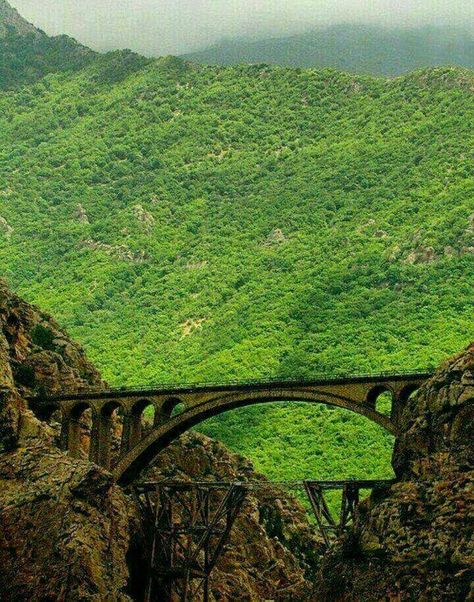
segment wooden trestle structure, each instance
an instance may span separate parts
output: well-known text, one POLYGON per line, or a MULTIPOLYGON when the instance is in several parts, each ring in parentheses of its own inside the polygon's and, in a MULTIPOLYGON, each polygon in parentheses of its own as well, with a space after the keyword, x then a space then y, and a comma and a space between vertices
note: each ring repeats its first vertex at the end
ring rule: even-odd
POLYGON ((188 602, 202 599, 205 602, 209 601, 209 579, 212 571, 221 555, 228 540, 232 527, 245 499, 247 489, 240 483, 184 482, 144 482, 134 488, 148 524, 148 573, 144 602, 158 601, 163 602, 179 601, 188 602))
MULTIPOLYGON (((209 601, 210 577, 229 540, 232 528, 245 500, 248 491, 270 487, 274 489, 275 484, 267 481, 250 482, 164 481, 143 482, 134 486, 134 492, 144 516, 146 525, 146 549, 147 565, 145 602, 182 602, 209 601)), ((389 480, 343 480, 339 481, 308 481, 276 484, 282 488, 304 488, 315 516, 317 528, 327 549, 348 530, 357 518, 357 510, 362 490, 373 492, 390 486, 393 482, 389 480), (340 514, 335 517, 325 496, 331 490, 341 490, 340 514)))
POLYGON ((319 532, 323 538, 327 549, 347 531, 350 526, 356 520, 361 490, 367 490, 371 492, 385 488, 395 482, 388 480, 343 480, 339 481, 304 481, 303 484, 315 516, 319 532), (339 516, 334 516, 326 500, 325 493, 331 490, 342 490, 339 516))

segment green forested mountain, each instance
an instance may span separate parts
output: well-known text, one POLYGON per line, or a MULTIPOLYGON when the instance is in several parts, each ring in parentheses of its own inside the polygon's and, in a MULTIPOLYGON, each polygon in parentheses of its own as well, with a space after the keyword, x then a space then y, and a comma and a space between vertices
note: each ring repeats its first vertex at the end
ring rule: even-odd
MULTIPOLYGON (((49 75, 33 85, 0 94, 0 267, 12 287, 66 324, 112 384, 152 383, 158 381, 219 381, 231 378, 310 376, 317 374, 426 367, 459 350, 472 337, 474 193, 473 165, 474 77, 471 71, 446 68, 420 71, 391 81, 324 70, 305 70, 266 66, 202 67, 171 57, 149 62, 126 51, 97 57, 79 72, 49 75)), ((390 438, 366 420, 342 412, 304 406, 247 408, 213 420, 202 429, 256 460, 257 466, 274 476, 381 476, 389 470, 390 438)))
POLYGON ((77 70, 89 62, 95 57, 95 53, 67 36, 50 37, 22 18, 16 10, 12 8, 6 0, 0 0, 0 90, 34 82, 50 72, 77 70))
POLYGON ((0 0, 0 39, 4 37, 9 33, 15 32, 18 35, 26 35, 31 34, 36 35, 40 35, 41 33, 35 26, 27 21, 5 0, 0 0))
POLYGON ((447 65, 474 68, 474 36, 471 29, 426 26, 414 28, 388 28, 379 26, 348 24, 342 24, 324 28, 316 29, 300 34, 284 37, 255 40, 243 39, 228 39, 208 48, 189 54, 184 57, 205 64, 234 65, 244 63, 267 63, 285 66, 317 68, 328 67, 351 72, 394 76, 425 67, 447 65))

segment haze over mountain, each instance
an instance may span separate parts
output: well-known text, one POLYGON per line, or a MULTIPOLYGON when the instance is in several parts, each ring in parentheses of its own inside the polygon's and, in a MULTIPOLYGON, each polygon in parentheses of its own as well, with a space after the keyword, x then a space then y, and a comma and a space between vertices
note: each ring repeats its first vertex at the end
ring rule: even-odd
MULTIPOLYGON (((71 41, 72 57, 87 56, 83 64, 70 60, 47 35, 41 48, 33 44, 34 32, 25 36, 9 32, 1 54, 10 91, 0 93, 0 271, 17 291, 56 315, 84 345, 111 384, 304 376, 327 373, 426 368, 463 347, 472 338, 474 223, 472 160, 474 117, 472 71, 452 68, 427 69, 393 80, 321 70, 306 70, 266 66, 204 67, 173 57, 150 61, 128 51, 97 55, 71 41), (45 65, 44 78, 37 64, 45 65)), ((362 418, 320 408, 284 406, 237 411, 205 425, 206 431, 256 460, 259 469, 279 478, 293 478, 296 465, 300 476, 382 476, 389 471, 390 438, 362 418)))
POLYGON ((30 20, 46 31, 49 35, 68 34, 97 50, 104 51, 126 48, 150 56, 187 53, 218 43, 224 38, 251 37, 255 40, 270 37, 282 37, 316 28, 346 23, 353 24, 367 24, 391 28, 403 27, 407 28, 429 26, 468 27, 474 32, 474 4, 466 0, 451 0, 447 3, 436 0, 404 0, 398 3, 391 0, 274 0, 132 0, 40 0, 12 0, 13 5, 30 20))
POLYGON ((398 75, 402 73, 429 66, 452 65, 474 68, 474 36, 470 28, 425 26, 416 28, 386 27, 371 25, 340 24, 286 37, 274 37, 262 40, 242 39, 228 39, 206 49, 185 55, 185 58, 206 64, 215 64, 266 63, 297 67, 330 67, 352 72, 386 75, 398 75))
POLYGON ((0 90, 34 82, 49 73, 79 69, 95 57, 95 53, 68 36, 62 35, 54 37, 50 37, 27 21, 5 0, 0 0, 0 90))

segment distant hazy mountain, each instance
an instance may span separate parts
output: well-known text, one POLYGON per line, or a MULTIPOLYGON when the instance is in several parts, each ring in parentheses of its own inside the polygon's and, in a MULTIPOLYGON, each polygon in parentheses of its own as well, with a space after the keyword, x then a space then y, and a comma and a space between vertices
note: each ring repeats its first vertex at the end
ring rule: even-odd
POLYGON ((67 36, 50 37, 20 16, 20 14, 4 0, 0 0, 0 89, 6 89, 33 82, 47 74, 53 72, 74 70, 83 66, 97 55, 94 52, 67 36))
POLYGON ((255 41, 242 39, 226 40, 212 47, 186 55, 185 58, 207 64, 266 63, 300 67, 330 67, 352 72, 391 75, 395 75, 425 67, 445 65, 454 65, 474 68, 474 36, 470 30, 459 28, 425 27, 409 29, 354 25, 338 25, 324 29, 314 30, 303 34, 280 38, 274 38, 255 41))

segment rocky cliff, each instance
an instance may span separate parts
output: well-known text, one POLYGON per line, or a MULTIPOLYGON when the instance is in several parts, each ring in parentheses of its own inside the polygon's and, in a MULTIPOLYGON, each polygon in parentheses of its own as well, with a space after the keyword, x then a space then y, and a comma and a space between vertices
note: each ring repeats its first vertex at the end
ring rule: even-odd
MULTIPOLYGON (((213 576, 212 589, 216 600, 370 601, 381 600, 469 600, 473 561, 472 520, 474 349, 472 344, 464 353, 452 359, 408 401, 401 417, 402 433, 396 443, 392 461, 399 481, 377 498, 362 502, 355 530, 320 560, 321 548, 301 506, 285 492, 267 487, 250 495, 234 529, 230 545, 213 576)), ((72 459, 56 448, 57 430, 37 417, 24 399, 33 391, 102 385, 102 379, 83 352, 51 318, 14 295, 0 282, 0 525, 0 600, 131 600, 140 589, 143 572, 139 514, 133 501, 114 485, 109 474, 85 460, 72 459)), ((164 452, 149 474, 155 477, 263 480, 245 459, 230 453, 220 444, 195 433, 188 433, 164 452)))
POLYGON ((316 599, 365 601, 386 600, 459 600, 474 599, 474 591, 471 587, 474 566, 473 513, 474 407, 474 343, 467 350, 439 369, 433 379, 426 383, 407 403, 402 416, 402 436, 397 440, 393 456, 393 464, 399 480, 377 503, 368 501, 363 505, 355 532, 325 559, 318 580, 316 599))
POLYGON ((52 319, 8 292, 4 284, 0 282, 0 562, 2 569, 0 584, 0 599, 8 601, 33 600, 124 600, 128 576, 125 558, 128 545, 127 499, 112 482, 111 477, 92 464, 69 458, 54 445, 56 431, 35 416, 23 398, 34 389, 57 390, 63 381, 78 389, 88 384, 101 385, 99 373, 88 363, 80 346, 71 341, 52 319))
MULTIPOLYGON (((34 415, 25 398, 34 390, 56 391, 63 387, 80 389, 90 384, 100 386, 102 382, 99 374, 88 361, 81 347, 72 341, 53 319, 10 293, 0 280, 0 561, 2 568, 0 583, 0 599, 5 601, 40 600, 129 600, 140 587, 143 571, 139 539, 130 536, 139 532, 140 517, 134 504, 112 481, 109 474, 87 461, 72 459, 56 448, 57 430, 34 415)), ((212 586, 217 600, 307 600, 312 598, 311 575, 315 572, 318 543, 299 503, 284 493, 273 491, 249 496, 244 510, 237 523, 228 552, 217 567, 212 586)), ((191 432, 165 452, 152 474, 187 478, 195 476, 228 480, 236 478, 259 480, 248 461, 227 451, 221 444, 191 432)))

